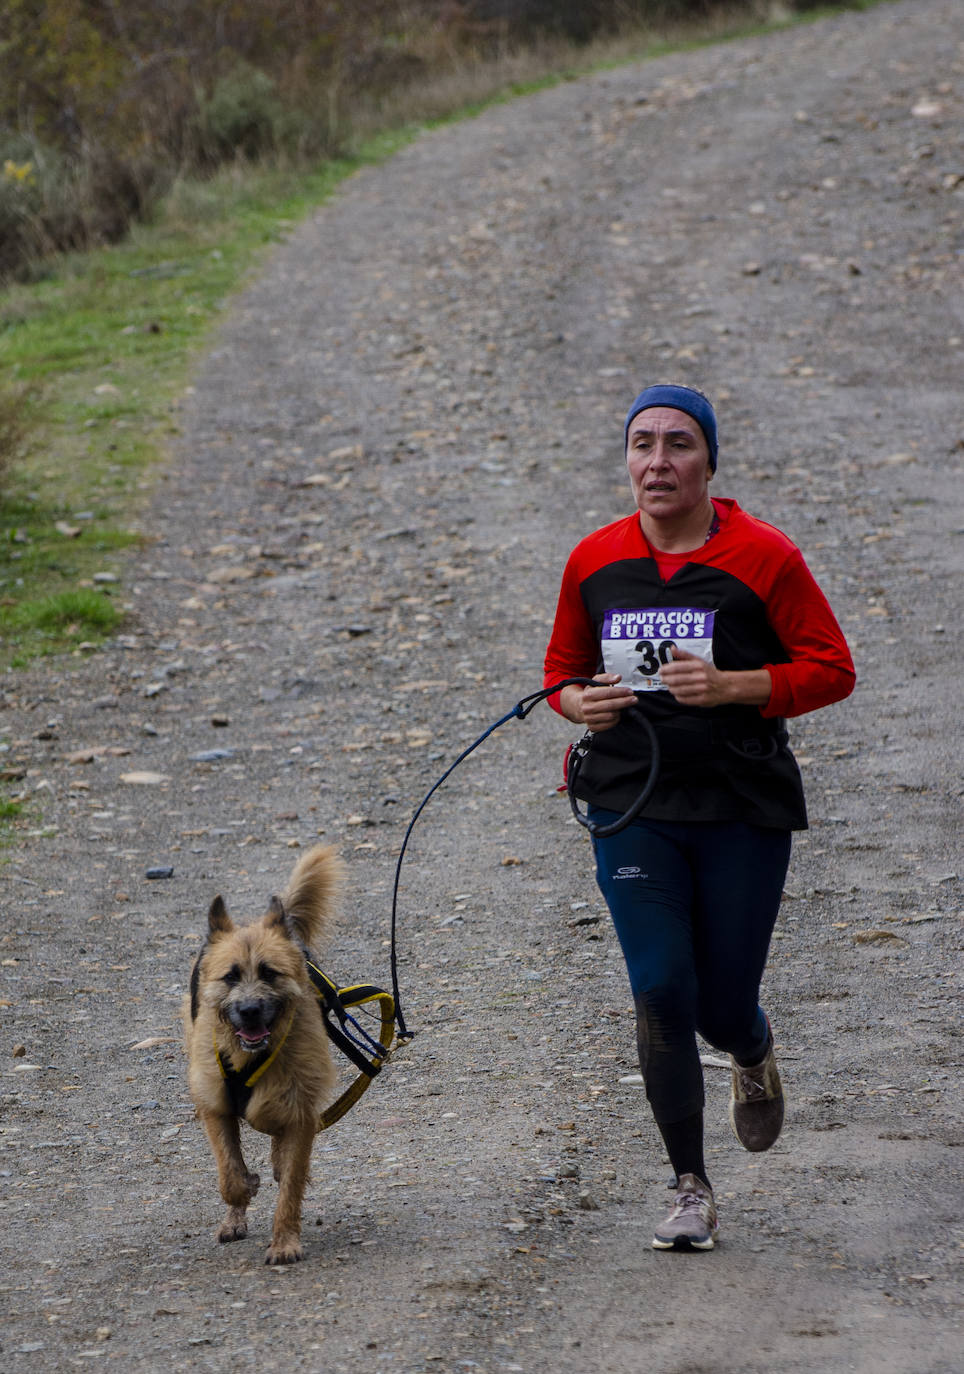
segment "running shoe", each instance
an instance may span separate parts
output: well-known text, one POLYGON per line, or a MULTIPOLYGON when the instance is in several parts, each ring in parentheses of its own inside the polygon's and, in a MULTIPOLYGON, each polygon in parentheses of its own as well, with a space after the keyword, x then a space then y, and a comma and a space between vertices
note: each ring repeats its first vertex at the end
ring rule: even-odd
POLYGON ((673 1208, 657 1229, 652 1242, 652 1248, 660 1250, 708 1250, 714 1247, 714 1238, 718 1230, 718 1219, 712 1189, 693 1173, 680 1175, 673 1208))
POLYGON ((758 1065, 741 1067, 731 1055, 732 1091, 729 1113, 732 1128, 738 1140, 750 1152, 760 1152, 769 1149, 779 1137, 783 1125, 785 1105, 780 1077, 775 1058, 771 1033, 765 1057, 758 1065))

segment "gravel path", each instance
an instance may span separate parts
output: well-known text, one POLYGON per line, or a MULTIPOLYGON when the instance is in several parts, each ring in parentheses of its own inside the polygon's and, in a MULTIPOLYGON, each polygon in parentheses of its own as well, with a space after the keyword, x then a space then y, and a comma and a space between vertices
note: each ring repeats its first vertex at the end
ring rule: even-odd
POLYGON ((695 1374, 836 1369, 951 1374, 961 1347, 952 1271, 960 1212, 958 926, 960 511, 964 23, 957 0, 907 0, 786 32, 675 56, 564 85, 424 137, 385 166, 362 173, 280 249, 228 319, 181 411, 183 433, 150 513, 150 544, 132 568, 128 632, 87 662, 39 665, 0 682, 0 765, 33 806, 3 873, 0 1004, 3 1365, 16 1370, 312 1370, 695 1374), (648 1246, 669 1173, 636 1084, 630 996, 581 833, 556 789, 568 729, 545 708, 493 735, 435 796, 415 831, 401 877, 399 974, 414 1041, 344 1122, 319 1138, 305 1216, 306 1262, 281 1272, 262 1266, 274 1189, 263 1189, 246 1243, 218 1248, 214 1169, 185 1092, 176 1013, 210 898, 220 890, 236 914, 255 915, 315 837, 337 840, 350 866, 351 896, 328 967, 344 981, 387 981, 391 879, 405 825, 432 781, 481 730, 536 687, 563 560, 577 537, 629 509, 619 441, 625 405, 646 379, 698 383, 717 400, 723 436, 718 487, 798 540, 851 637, 861 682, 851 700, 793 725, 813 822, 797 843, 765 988, 790 1096, 786 1135, 765 1158, 744 1155, 726 1128, 727 1074, 708 1065, 709 1160, 722 1208, 723 1242, 711 1256, 655 1255, 648 1246))

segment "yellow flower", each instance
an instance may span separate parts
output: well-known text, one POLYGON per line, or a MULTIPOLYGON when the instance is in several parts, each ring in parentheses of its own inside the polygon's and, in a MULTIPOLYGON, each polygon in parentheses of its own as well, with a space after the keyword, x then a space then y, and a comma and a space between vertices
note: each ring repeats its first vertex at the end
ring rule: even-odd
POLYGON ((33 184, 33 163, 29 161, 19 164, 8 158, 4 163, 3 171, 6 178, 21 184, 33 184))

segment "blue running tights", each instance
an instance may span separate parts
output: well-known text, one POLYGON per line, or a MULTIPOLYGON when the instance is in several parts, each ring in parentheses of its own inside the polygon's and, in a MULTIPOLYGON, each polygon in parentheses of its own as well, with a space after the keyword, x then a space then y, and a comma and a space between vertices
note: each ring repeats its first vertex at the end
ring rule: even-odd
MULTIPOLYGON (((759 989, 790 858, 791 832, 735 822, 699 823, 637 821, 611 837, 593 839, 598 884, 607 902, 626 962, 635 1006, 640 1067, 655 1120, 660 1126, 680 1122, 702 1111, 704 1090, 695 1034, 748 1066, 760 1062, 767 1050, 769 1027, 759 1003, 759 989)), ((599 825, 611 824, 617 813, 590 806, 589 817, 599 825)))

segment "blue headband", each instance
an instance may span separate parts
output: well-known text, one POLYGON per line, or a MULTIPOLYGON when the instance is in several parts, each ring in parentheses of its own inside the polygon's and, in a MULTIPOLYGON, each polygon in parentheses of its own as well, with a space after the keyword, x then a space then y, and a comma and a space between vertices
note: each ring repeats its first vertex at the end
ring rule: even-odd
POLYGON ((644 389, 632 404, 627 415, 624 428, 624 448, 628 438, 629 426, 636 415, 649 408, 664 407, 675 409, 686 413, 698 423, 707 441, 711 471, 715 472, 717 467, 718 447, 717 423, 713 406, 704 394, 689 387, 674 385, 655 385, 644 389))

